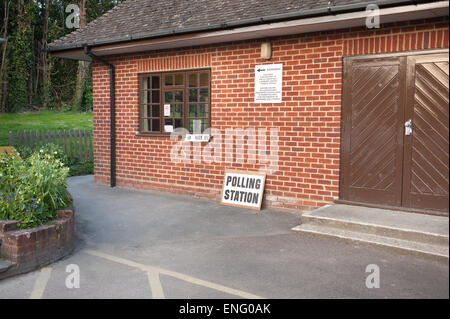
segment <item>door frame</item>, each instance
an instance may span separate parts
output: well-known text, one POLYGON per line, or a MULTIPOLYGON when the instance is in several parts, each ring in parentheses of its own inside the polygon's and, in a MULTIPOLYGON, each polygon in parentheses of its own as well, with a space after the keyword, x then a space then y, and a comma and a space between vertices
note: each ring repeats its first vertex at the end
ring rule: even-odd
MULTIPOLYGON (((347 62, 364 60, 394 58, 404 57, 404 62, 399 63, 406 63, 408 58, 413 56, 435 54, 449 54, 449 48, 445 49, 430 49, 409 51, 390 53, 359 55, 351 56, 347 55, 342 57, 342 76, 341 99, 340 141, 339 170, 339 199, 335 200, 336 203, 349 204, 370 207, 376 207, 394 210, 397 210, 443 216, 449 216, 448 212, 437 211, 424 209, 413 208, 401 206, 393 206, 382 204, 367 203, 344 200, 343 191, 344 193, 344 169, 346 162, 344 162, 344 155, 347 150, 345 140, 351 132, 344 132, 344 124, 346 120, 346 115, 343 111, 344 105, 348 92, 345 87, 348 77, 348 66, 352 64, 347 62)), ((407 93, 405 94, 404 104, 408 99, 407 93)), ((411 72, 405 72, 406 77, 411 72)), ((405 89, 405 92, 411 89, 409 87, 405 89)), ((402 184, 402 193, 404 188, 402 184)))

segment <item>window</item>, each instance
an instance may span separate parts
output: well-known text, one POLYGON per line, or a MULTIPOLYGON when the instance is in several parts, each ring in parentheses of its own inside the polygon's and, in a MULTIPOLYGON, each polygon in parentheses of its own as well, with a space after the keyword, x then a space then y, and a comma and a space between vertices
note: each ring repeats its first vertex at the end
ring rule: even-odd
POLYGON ((143 74, 139 76, 140 88, 140 132, 152 134, 168 134, 177 128, 183 127, 192 133, 196 132, 201 133, 210 126, 210 70, 198 70, 196 71, 159 73, 149 74, 143 74))

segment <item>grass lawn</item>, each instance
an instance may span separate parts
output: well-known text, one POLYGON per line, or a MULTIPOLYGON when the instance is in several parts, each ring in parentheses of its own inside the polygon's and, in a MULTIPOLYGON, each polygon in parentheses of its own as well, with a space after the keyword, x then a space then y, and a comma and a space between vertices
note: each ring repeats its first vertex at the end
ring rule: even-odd
POLYGON ((93 126, 93 120, 92 113, 59 112, 49 111, 44 111, 40 112, 14 113, 0 113, 0 146, 7 146, 9 143, 9 131, 17 132, 18 129, 22 132, 25 130, 29 131, 30 130, 34 131, 38 130, 42 131, 53 130, 84 129, 91 130, 93 126))

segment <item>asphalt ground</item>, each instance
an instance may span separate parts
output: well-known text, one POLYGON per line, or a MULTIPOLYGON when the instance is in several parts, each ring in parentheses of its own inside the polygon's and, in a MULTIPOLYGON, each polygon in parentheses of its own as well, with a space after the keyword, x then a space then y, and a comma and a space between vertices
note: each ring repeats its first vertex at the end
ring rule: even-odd
POLYGON ((0 281, 0 298, 89 298, 226 299, 266 298, 277 299, 328 298, 449 298, 449 267, 446 263, 375 247, 294 232, 290 229, 299 224, 299 215, 271 210, 256 211, 226 206, 185 196, 149 191, 132 190, 118 187, 114 188, 94 183, 93 176, 69 178, 69 190, 74 197, 77 239, 75 252, 66 258, 39 270, 0 281), (367 288, 365 279, 375 273, 365 271, 369 265, 375 265, 379 270, 379 288, 367 288), (78 273, 79 283, 74 279, 78 273))

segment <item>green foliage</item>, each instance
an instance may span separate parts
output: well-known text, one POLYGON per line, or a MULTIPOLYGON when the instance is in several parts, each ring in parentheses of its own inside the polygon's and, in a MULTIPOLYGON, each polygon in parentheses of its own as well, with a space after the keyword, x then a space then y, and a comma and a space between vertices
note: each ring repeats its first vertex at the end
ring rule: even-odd
MULTIPOLYGON (((93 158, 87 159, 82 159, 73 156, 69 157, 64 153, 63 149, 56 145, 50 143, 45 145, 46 146, 41 147, 42 153, 40 154, 48 154, 61 161, 65 165, 63 166, 69 167, 69 176, 76 176, 93 174, 93 158)), ((26 159, 30 157, 33 153, 32 149, 27 146, 21 146, 18 151, 19 154, 22 159, 26 159)))
POLYGON ((71 176, 78 176, 85 175, 94 174, 94 170, 93 159, 80 159, 76 158, 71 162, 69 174, 71 176))
MULTIPOLYGON (((49 109, 59 110, 63 106, 70 106, 69 110, 73 110, 72 106, 76 86, 78 62, 74 60, 58 58, 41 52, 46 45, 42 42, 44 38, 45 12, 45 0, 1 0, 0 5, 0 36, 4 36, 3 32, 7 28, 7 49, 5 61, 5 71, 6 91, 2 94, 6 94, 5 105, 0 99, 0 109, 9 112, 18 112, 28 110, 42 109, 45 98, 49 109), (42 54, 46 54, 46 63, 50 77, 49 83, 44 83, 43 75, 42 54), (8 8, 8 26, 4 25, 6 8, 8 8)), ((79 4, 78 0, 51 0, 48 15, 48 21, 47 42, 50 43, 74 31, 66 27, 65 21, 69 13, 64 12, 68 4, 79 4)), ((86 8, 87 22, 91 22, 121 2, 123 0, 86 0, 86 8)), ((87 111, 92 110, 92 83, 91 72, 88 72, 86 90, 82 98, 81 110, 87 111)))
POLYGON ((66 190, 67 186, 66 179, 69 173, 69 168, 60 160, 61 156, 54 146, 49 146, 33 153, 25 159, 4 154, 0 154, 0 219, 7 220, 19 220, 19 228, 28 228, 41 225, 55 218, 57 210, 65 207, 70 203, 70 199, 66 190))

